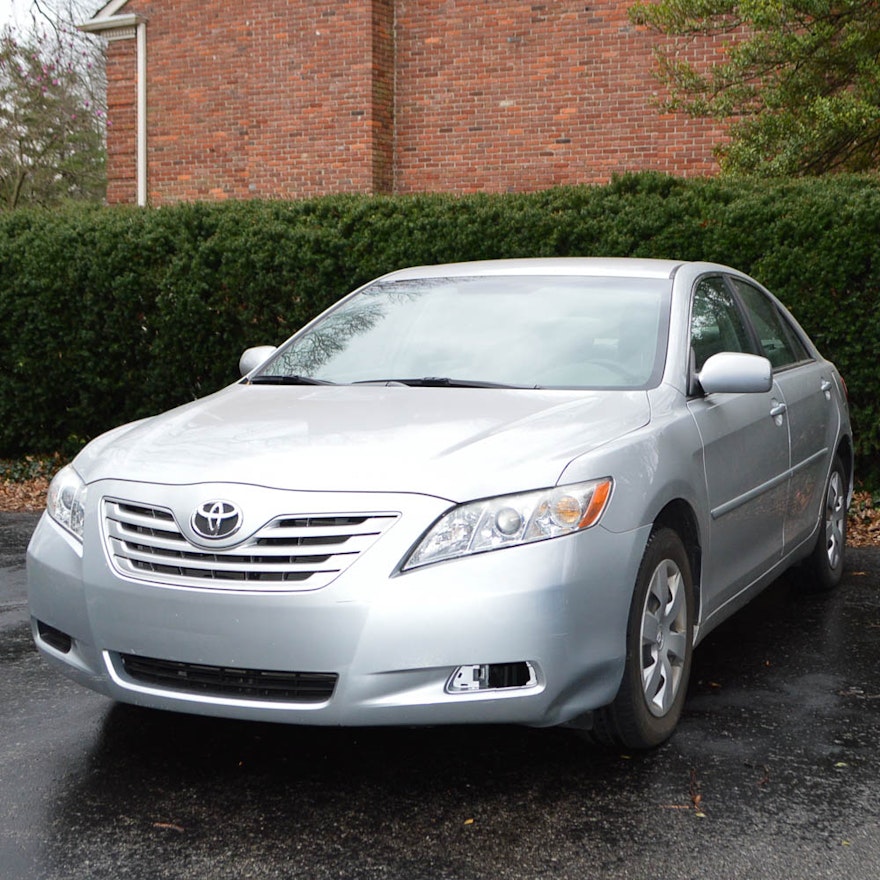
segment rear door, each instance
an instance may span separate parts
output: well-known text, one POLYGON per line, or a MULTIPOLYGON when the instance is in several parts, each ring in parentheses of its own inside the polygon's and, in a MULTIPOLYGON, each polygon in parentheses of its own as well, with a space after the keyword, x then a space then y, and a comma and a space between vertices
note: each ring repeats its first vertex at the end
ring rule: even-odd
POLYGON ((826 476, 829 468, 832 445, 837 434, 839 415, 832 396, 833 378, 831 365, 824 360, 815 358, 787 317, 763 291, 740 278, 730 278, 731 282, 742 302, 749 320, 757 336, 761 351, 773 364, 774 379, 783 398, 791 445, 791 477, 786 508, 784 543, 786 552, 793 549, 811 535, 818 521, 826 476))

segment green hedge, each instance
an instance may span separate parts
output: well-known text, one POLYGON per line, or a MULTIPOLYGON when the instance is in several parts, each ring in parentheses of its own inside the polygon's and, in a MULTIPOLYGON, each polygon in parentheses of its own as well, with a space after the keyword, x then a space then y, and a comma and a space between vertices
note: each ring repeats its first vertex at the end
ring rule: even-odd
POLYGON ((880 353, 877 300, 880 287, 880 187, 875 177, 838 177, 778 184, 730 179, 688 181, 647 174, 622 177, 603 187, 564 188, 531 194, 391 197, 339 196, 293 202, 196 203, 158 209, 72 207, 66 211, 0 213, 0 457, 36 452, 69 451, 114 424, 151 414, 222 387, 235 378, 238 355, 248 345, 279 342, 345 292, 379 274, 406 265, 493 257, 576 255, 667 257, 719 261, 748 271, 777 293, 843 373, 851 394, 861 475, 880 480, 880 406, 873 384, 880 353))

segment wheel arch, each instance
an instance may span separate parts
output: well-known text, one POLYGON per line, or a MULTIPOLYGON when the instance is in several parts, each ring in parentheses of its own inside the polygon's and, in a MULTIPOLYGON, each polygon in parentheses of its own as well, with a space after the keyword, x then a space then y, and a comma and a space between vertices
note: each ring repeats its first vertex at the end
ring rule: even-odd
POLYGON ((701 589, 702 545, 698 520, 695 511, 686 500, 679 498, 670 501, 663 507, 654 520, 654 528, 668 527, 677 533, 685 546, 691 568, 694 597, 694 608, 695 620, 700 620, 701 604, 701 589))
POLYGON ((848 483, 848 490, 850 497, 854 486, 854 462, 855 458, 852 439, 849 435, 843 435, 837 445, 836 454, 842 461, 847 475, 848 483))

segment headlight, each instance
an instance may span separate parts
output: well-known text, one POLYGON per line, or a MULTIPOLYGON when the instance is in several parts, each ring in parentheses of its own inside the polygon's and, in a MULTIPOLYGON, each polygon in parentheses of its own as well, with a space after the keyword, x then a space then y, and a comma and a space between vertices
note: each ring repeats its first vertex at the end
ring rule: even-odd
POLYGON ((425 535, 403 564, 404 571, 440 561, 556 537, 590 528, 598 522, 610 497, 613 481, 606 478, 599 480, 514 495, 502 496, 465 504, 455 508, 441 517, 425 535))
POLYGON ((49 487, 47 498, 47 512, 53 519, 79 539, 82 540, 86 497, 87 490, 85 484, 75 470, 70 466, 66 466, 55 475, 49 487))

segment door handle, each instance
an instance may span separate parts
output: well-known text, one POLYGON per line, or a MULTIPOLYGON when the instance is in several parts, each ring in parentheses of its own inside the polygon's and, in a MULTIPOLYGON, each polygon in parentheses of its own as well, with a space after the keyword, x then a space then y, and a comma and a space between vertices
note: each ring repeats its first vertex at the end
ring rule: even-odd
POLYGON ((831 381, 827 379, 823 379, 820 385, 820 389, 827 399, 830 400, 831 398, 831 390, 833 386, 831 381))
POLYGON ((785 403, 777 402, 770 408, 770 415, 774 418, 778 418, 785 414, 787 407, 785 403))

